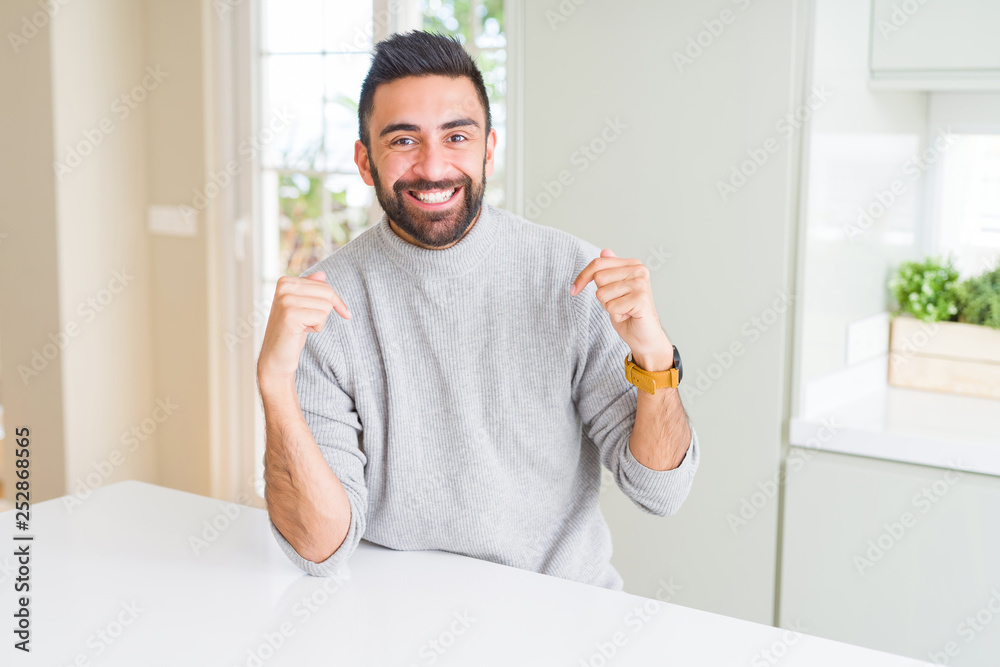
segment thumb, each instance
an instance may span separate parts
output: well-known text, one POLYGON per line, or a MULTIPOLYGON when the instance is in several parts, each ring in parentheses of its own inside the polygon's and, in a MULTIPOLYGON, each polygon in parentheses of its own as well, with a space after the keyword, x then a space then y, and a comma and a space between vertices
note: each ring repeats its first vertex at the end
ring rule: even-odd
POLYGON ((617 256, 611 249, 607 248, 606 248, 601 251, 601 257, 613 257, 611 258, 617 257, 617 256))
POLYGON ((317 271, 304 277, 308 279, 312 279, 318 281, 325 281, 326 279, 325 272, 321 271, 317 271))

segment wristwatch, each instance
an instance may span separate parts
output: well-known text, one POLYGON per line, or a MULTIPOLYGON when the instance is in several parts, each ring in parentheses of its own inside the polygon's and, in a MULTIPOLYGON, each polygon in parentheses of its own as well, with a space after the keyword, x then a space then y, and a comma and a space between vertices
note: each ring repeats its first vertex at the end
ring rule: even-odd
POLYGON ((627 381, 649 394, 654 395, 656 388, 677 388, 682 378, 683 372, 681 358, 675 345, 673 347, 673 362, 672 367, 664 371, 654 372, 647 371, 636 365, 632 359, 631 351, 625 358, 625 373, 627 381))

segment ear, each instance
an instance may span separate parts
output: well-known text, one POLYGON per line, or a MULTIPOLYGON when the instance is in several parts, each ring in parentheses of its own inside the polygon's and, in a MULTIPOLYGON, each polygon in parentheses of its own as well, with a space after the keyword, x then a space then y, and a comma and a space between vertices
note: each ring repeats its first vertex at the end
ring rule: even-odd
POLYGON ((359 170, 359 172, 365 184, 371 186, 375 185, 371 174, 369 154, 361 141, 357 140, 355 144, 354 160, 359 170))
POLYGON ((486 163, 485 168, 487 177, 491 177, 494 172, 494 157, 496 145, 496 138, 497 136, 495 128, 491 128, 489 135, 487 136, 486 147, 486 163))

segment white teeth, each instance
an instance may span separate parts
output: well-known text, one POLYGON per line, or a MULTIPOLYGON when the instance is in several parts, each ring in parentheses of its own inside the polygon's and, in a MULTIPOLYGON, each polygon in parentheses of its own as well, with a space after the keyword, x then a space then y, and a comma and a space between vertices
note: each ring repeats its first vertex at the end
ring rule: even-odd
POLYGON ((455 191, 455 189, 436 193, 415 192, 417 198, 426 203, 441 203, 451 198, 455 191))

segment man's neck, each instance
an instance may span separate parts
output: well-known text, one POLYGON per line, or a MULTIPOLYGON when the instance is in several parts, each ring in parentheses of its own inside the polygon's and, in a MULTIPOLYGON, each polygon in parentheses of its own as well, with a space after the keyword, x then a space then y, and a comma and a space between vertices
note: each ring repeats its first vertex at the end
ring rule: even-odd
POLYGON ((483 204, 481 204, 475 217, 460 237, 454 241, 444 246, 437 246, 427 245, 418 241, 404 231, 390 218, 389 223, 390 227, 395 234, 404 240, 413 245, 428 249, 439 250, 449 248, 460 242, 471 230, 475 225, 482 212, 483 204))

